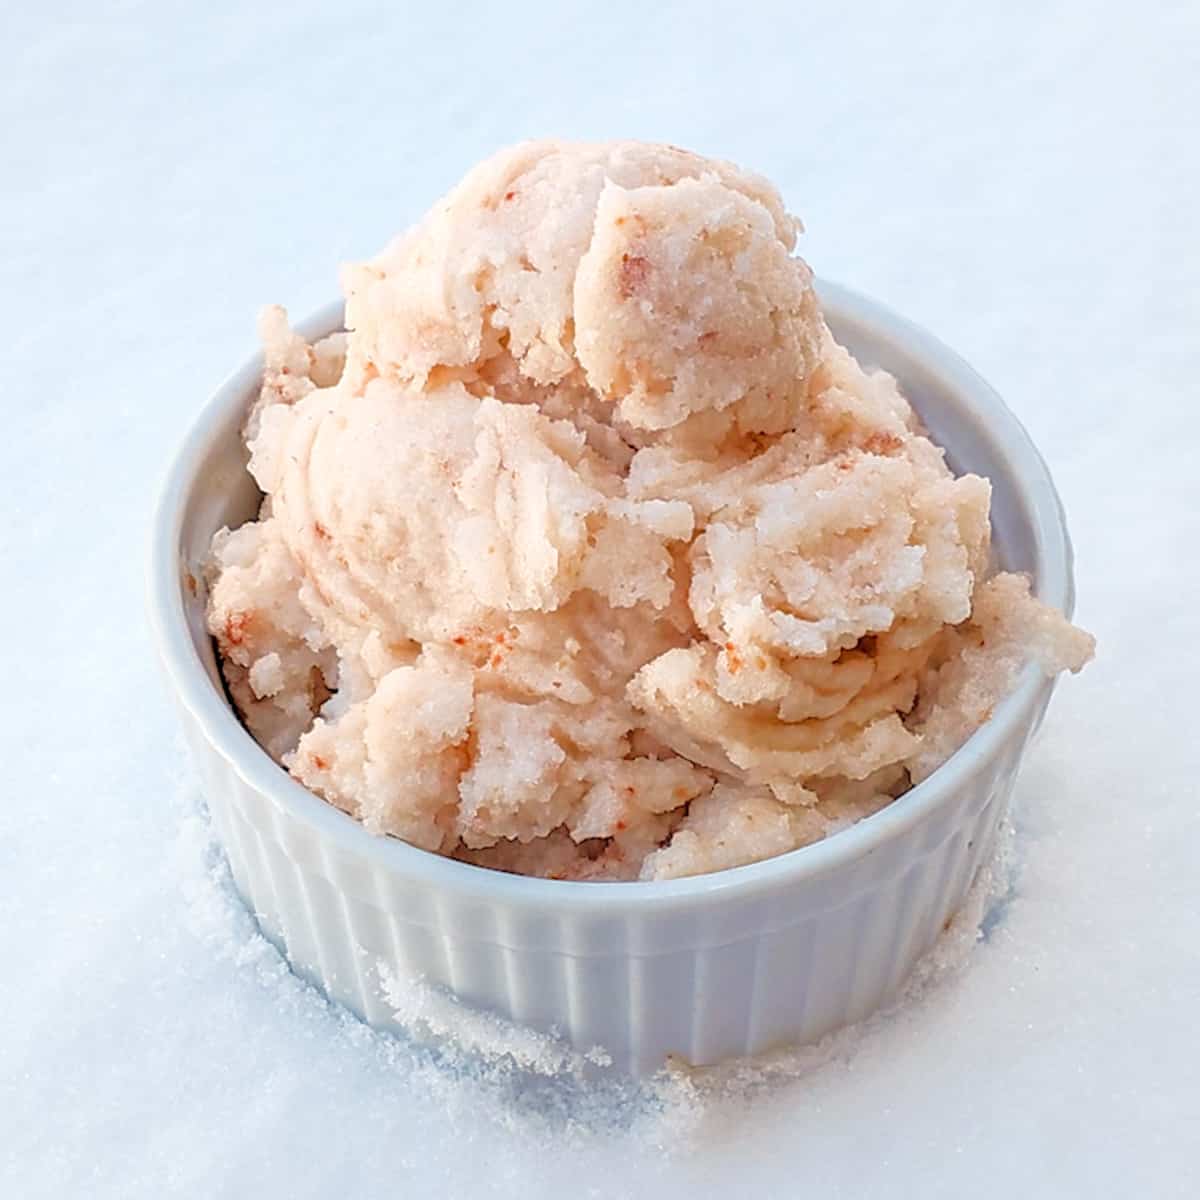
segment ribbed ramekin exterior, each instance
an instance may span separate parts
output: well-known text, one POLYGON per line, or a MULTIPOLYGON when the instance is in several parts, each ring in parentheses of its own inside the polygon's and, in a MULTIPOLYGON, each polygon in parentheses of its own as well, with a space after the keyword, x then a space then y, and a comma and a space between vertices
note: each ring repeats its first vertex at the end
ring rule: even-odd
MULTIPOLYGON (((250 361, 226 383, 197 422, 166 483, 156 522, 150 565, 151 619, 218 833, 227 851, 237 889, 296 971, 375 1026, 392 1027, 379 969, 446 987, 462 1001, 567 1038, 581 1050, 604 1047, 617 1070, 649 1073, 671 1054, 696 1065, 814 1038, 869 1014, 892 995, 953 914, 992 847, 1025 745, 1041 719, 1053 687, 1030 671, 988 724, 937 773, 875 817, 806 850, 716 876, 657 884, 575 884, 511 879, 377 838, 308 794, 271 763, 233 718, 221 691, 194 576, 217 527, 244 519, 256 501, 238 431, 262 364, 250 361)), ((1036 581, 1038 595, 1070 612, 1073 601, 1070 546, 1054 485, 1027 435, 987 385, 944 346, 861 296, 822 284, 827 315, 836 334, 927 396, 939 395, 941 431, 953 461, 992 463, 994 529, 1036 581)), ((300 327, 310 338, 337 329, 341 311, 331 307, 300 327)))
POLYGON ((380 984, 380 963, 401 979, 414 975, 453 991, 462 1001, 563 1036, 581 1050, 604 1046, 617 1069, 645 1074, 673 1054, 695 1065, 812 1039, 868 1015, 892 995, 956 910, 995 841, 1023 748, 1050 690, 1049 683, 1028 721, 997 747, 949 802, 921 822, 858 859, 812 878, 802 878, 713 911, 588 913, 541 911, 439 893, 388 870, 372 858, 332 845, 243 778, 185 710, 184 725, 239 893, 297 972, 376 1027, 388 1028, 393 1021, 380 984))

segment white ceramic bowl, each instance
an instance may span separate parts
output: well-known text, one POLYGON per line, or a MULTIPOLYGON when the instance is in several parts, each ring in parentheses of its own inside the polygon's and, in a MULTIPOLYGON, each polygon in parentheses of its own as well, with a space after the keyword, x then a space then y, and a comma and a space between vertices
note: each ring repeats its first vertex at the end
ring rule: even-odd
MULTIPOLYGON (((601 1044, 622 1071, 651 1072, 671 1053, 697 1065, 814 1037, 869 1014, 891 995, 953 914, 994 841, 1023 751, 1049 700, 1053 685, 1030 666, 1013 694, 949 762, 883 811, 815 845, 759 863, 702 877, 646 883, 578 883, 509 876, 444 858, 368 832, 291 779, 254 742, 229 707, 204 622, 199 568, 215 530, 253 518, 260 500, 238 432, 263 366, 256 356, 230 378, 198 416, 167 477, 154 527, 149 582, 153 629, 238 891, 295 970, 376 1027, 390 1026, 377 966, 446 986, 463 1001, 565 1037, 582 1050, 601 1044)), ((892 371, 957 471, 972 470, 992 479, 994 543, 1002 566, 1031 572, 1038 596, 1070 614, 1073 604, 1071 553, 1063 514, 1048 471, 1023 428, 990 387, 953 353, 922 331, 861 296, 826 283, 818 286, 833 333, 863 361, 892 371)), ((311 338, 340 328, 341 305, 331 305, 298 327, 311 338)))

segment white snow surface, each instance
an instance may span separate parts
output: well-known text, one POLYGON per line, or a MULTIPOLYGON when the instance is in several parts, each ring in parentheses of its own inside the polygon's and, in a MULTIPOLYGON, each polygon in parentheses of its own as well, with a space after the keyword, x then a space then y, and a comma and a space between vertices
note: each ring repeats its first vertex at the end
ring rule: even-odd
POLYGON ((1194 1196, 1200 1193, 1200 799, 1195 707, 1200 479, 1196 414, 1200 354, 1200 10, 1194 3, 730 4, 462 5, 83 3, 6 4, 0 96, 0 310, 11 345, 0 357, 1 441, 0 609, 7 645, 0 757, 7 769, 0 846, 0 1197, 25 1197, 946 1196, 1194 1196), (468 1049, 443 1035, 456 1016, 421 996, 400 995, 434 1042, 376 1035, 298 983, 232 897, 150 648, 141 592, 148 519, 165 462, 200 403, 252 346, 256 308, 278 300, 301 316, 335 295, 337 263, 372 254, 477 160, 507 141, 541 135, 661 139, 734 160, 771 176, 808 227, 800 248, 818 272, 873 294, 939 334, 1000 388, 1047 456, 1066 502, 1077 551, 1080 621, 1099 636, 1098 660, 1062 685, 1018 786, 1015 841, 996 898, 976 892, 986 936, 960 924, 906 1004, 816 1049, 708 1078, 596 1084, 530 1042, 498 1057, 486 1026, 468 1049))

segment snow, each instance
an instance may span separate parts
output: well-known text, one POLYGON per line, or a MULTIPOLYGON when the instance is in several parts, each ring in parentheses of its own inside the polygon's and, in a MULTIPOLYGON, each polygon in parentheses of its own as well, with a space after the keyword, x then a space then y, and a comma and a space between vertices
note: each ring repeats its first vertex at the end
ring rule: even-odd
POLYGON ((10 771, 0 830, 0 1196, 645 1196, 646 1195, 1194 1196, 1199 1189, 1200 814, 1191 708, 1200 509, 1194 405, 1200 358, 1200 13, 1192 3, 945 5, 566 5, 238 5, 9 5, 0 89, 0 260, 6 265, 0 310, 13 345, 0 361, 4 414, 0 613, 9 634, 0 752, 10 771), (371 253, 495 145, 535 133, 658 138, 731 158, 772 176, 809 228, 801 247, 818 272, 878 296, 953 344, 1005 394, 1047 455, 1068 507, 1078 555, 1079 620, 1099 636, 1098 661, 1062 686, 1020 781, 1012 866, 978 940, 961 928, 910 1003, 829 1044, 746 1074, 590 1086, 581 1071, 528 1071, 552 1051, 517 1041, 527 1067, 457 1045, 381 1038, 328 1006, 291 976, 231 897, 148 645, 141 586, 148 517, 164 462, 199 403, 251 346, 256 308, 277 299, 301 316, 333 295, 337 262, 371 253))

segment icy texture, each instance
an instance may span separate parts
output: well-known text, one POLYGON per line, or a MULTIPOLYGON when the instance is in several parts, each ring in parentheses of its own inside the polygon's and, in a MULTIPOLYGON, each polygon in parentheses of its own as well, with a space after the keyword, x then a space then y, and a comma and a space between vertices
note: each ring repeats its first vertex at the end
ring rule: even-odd
POLYGON ((208 616, 234 700, 254 735, 297 779, 377 832, 503 870, 574 880, 662 879, 738 866, 803 846, 877 809, 942 763, 990 714, 1030 656, 1050 674, 1084 665, 1093 640, 1031 597, 1025 579, 988 575, 990 485, 975 475, 955 478, 889 375, 862 369, 825 328, 807 265, 792 253, 798 228, 770 183, 730 165, 663 145, 538 141, 498 151, 372 261, 345 270, 347 333, 307 347, 278 308, 264 312, 265 378, 245 428, 251 472, 265 495, 258 521, 215 537, 208 567, 208 616))
POLYGON ((0 1195, 26 1200, 287 1197, 689 1198, 716 1196, 1195 1197, 1200 849, 1192 711, 1200 502, 1194 437, 1200 279, 1197 11, 1191 4, 1012 3, 953 16, 945 5, 730 7, 719 21, 645 3, 567 6, 418 6, 236 5, 218 0, 186 18, 182 6, 11 5, 5 13, 13 52, 0 79, 8 176, 0 200, 7 349, 0 362, 9 428, 0 445, 6 526, 0 549, 8 689, 0 738, 10 791, 0 814, 0 1195), (525 1091, 489 1092, 477 1073, 391 1048, 299 986, 226 893, 208 882, 210 839, 177 788, 197 789, 144 633, 143 568, 148 511, 166 460, 207 394, 247 351, 247 316, 268 295, 305 314, 329 299, 327 264, 367 255, 498 143, 548 130, 595 137, 616 130, 680 142, 763 167, 805 216, 815 269, 879 296, 943 336, 1000 388, 1045 453, 1068 508, 1077 555, 1081 619, 1103 648, 1084 674, 1064 683, 1018 780, 1017 873, 964 970, 751 1111, 727 1104, 681 1156, 675 1137, 618 1133, 580 1144, 588 1128, 620 1125, 612 1095, 530 1131, 514 1111, 525 1091))

